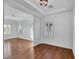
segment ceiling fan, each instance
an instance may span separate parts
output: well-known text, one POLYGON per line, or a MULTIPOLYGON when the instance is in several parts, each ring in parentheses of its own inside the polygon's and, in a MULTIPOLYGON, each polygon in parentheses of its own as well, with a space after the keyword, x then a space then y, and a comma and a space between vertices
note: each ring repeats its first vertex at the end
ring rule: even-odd
POLYGON ((48 0, 40 0, 40 5, 43 6, 47 6, 49 8, 53 8, 53 6, 52 5, 48 5, 48 0))

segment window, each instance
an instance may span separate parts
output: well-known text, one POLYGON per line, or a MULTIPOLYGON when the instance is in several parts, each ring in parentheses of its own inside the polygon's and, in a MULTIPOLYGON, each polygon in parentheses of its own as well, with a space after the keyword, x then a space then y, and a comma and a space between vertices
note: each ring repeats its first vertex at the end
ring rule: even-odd
POLYGON ((33 40, 33 28, 31 28, 31 37, 33 40))
POLYGON ((11 25, 8 25, 4 24, 4 34, 11 34, 11 25))

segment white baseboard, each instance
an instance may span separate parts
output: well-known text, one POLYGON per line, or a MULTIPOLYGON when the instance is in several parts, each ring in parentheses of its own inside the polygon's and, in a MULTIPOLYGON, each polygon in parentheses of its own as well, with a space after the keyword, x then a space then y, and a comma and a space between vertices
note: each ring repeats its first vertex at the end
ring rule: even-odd
POLYGON ((40 44, 40 43, 36 44, 33 45, 34 47, 40 44))
POLYGON ((46 42, 41 42, 37 44, 34 44, 34 46, 36 46, 40 44, 47 44, 56 46, 69 49, 73 49, 71 48, 70 48, 58 45, 59 44, 53 44, 46 42))

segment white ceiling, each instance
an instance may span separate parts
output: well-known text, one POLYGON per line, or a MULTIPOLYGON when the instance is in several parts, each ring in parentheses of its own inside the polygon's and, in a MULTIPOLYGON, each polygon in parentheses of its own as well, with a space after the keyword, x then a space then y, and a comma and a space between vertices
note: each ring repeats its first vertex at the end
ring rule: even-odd
POLYGON ((74 3, 76 2, 74 0, 48 0, 48 6, 44 7, 40 5, 40 0, 4 0, 5 4, 7 4, 12 7, 12 8, 9 7, 4 7, 5 9, 4 11, 5 11, 5 15, 9 15, 9 16, 15 14, 16 16, 19 16, 19 17, 26 17, 27 16, 28 17, 29 15, 27 14, 27 12, 35 15, 38 15, 38 16, 46 16, 46 15, 49 15, 54 13, 61 12, 61 11, 68 11, 68 10, 72 10, 74 8, 74 3), (48 7, 49 5, 52 5, 53 6, 53 8, 50 8, 48 7), (17 11, 15 11, 12 8, 15 8, 16 10, 20 10, 20 12, 17 11), (23 11, 21 12, 21 11, 23 11), (10 8, 10 9, 9 8, 10 8), (9 10, 10 10, 10 11, 9 10), (7 12, 8 11, 8 12, 7 12))
POLYGON ((74 6, 75 1, 73 0, 48 0, 48 4, 49 5, 45 7, 41 6, 40 4, 40 0, 23 0, 27 2, 29 1, 31 3, 28 3, 32 5, 32 6, 37 8, 37 11, 38 9, 41 13, 45 15, 48 14, 56 12, 60 10, 60 11, 65 10, 72 10, 74 6), (54 8, 50 8, 48 6, 50 5, 54 6, 52 7, 54 8))
POLYGON ((26 13, 23 12, 14 8, 13 8, 10 6, 6 4, 4 6, 4 19, 17 20, 15 21, 27 20, 32 20, 33 19, 33 15, 26 13))

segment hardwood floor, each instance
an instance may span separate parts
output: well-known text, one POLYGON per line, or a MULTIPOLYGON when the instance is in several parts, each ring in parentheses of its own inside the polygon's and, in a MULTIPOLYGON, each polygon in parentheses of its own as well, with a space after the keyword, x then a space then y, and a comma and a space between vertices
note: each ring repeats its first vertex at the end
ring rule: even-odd
POLYGON ((32 41, 25 40, 18 38, 14 38, 12 39, 4 40, 4 59, 74 59, 74 57, 71 49, 67 49, 55 46, 45 44, 41 44, 34 47, 33 48, 32 41))
POLYGON ((68 49, 55 46, 45 44, 41 44, 39 45, 35 47, 34 46, 35 54, 35 59, 74 59, 73 53, 71 49, 68 49))

